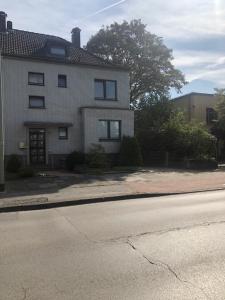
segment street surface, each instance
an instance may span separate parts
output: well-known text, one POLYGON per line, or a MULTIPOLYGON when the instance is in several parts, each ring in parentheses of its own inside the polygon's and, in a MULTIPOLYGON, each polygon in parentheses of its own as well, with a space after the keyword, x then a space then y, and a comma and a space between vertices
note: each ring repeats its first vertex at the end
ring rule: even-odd
POLYGON ((225 300, 225 191, 218 191, 166 197, 120 201, 27 212, 8 213, 0 214, 0 300, 81 300, 85 299, 158 300, 163 299, 178 300, 208 299, 225 300))

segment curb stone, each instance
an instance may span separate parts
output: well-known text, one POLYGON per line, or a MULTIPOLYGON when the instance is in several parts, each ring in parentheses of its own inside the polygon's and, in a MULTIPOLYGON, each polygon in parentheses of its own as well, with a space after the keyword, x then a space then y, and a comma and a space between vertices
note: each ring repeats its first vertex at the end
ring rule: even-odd
POLYGON ((12 206, 4 206, 0 207, 0 213, 18 212, 23 211, 41 210, 48 209, 63 207, 82 205, 109 202, 127 200, 132 200, 140 198, 148 198, 168 196, 179 195, 191 194, 196 193, 209 192, 225 190, 225 186, 224 188, 209 189, 203 190, 199 190, 186 192, 158 193, 143 193, 129 194, 117 196, 101 197, 91 198, 72 200, 67 200, 55 202, 50 202, 30 204, 24 204, 24 203, 12 206))

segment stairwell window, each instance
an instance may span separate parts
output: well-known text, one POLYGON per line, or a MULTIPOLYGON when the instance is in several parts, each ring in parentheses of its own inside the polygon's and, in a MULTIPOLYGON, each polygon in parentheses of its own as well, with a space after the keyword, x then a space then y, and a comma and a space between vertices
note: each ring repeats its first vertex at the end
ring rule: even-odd
POLYGON ((58 87, 65 88, 67 88, 67 76, 65 75, 59 74, 58 77, 58 87))
POLYGON ((109 100, 116 101, 117 99, 117 81, 115 80, 109 80, 99 79, 95 79, 95 99, 98 100, 109 100))

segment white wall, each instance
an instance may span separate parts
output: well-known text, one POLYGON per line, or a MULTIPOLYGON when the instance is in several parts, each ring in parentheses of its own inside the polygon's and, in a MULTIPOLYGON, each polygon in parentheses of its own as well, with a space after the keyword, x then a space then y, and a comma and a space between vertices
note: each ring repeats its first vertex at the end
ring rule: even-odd
POLYGON ((3 57, 3 91, 4 105, 5 127, 5 154, 17 153, 21 154, 25 151, 18 148, 19 141, 28 143, 27 138, 27 129, 23 126, 24 121, 72 122, 74 126, 69 128, 69 140, 58 140, 58 128, 51 128, 47 130, 47 143, 49 147, 49 151, 54 154, 67 153, 75 149, 82 150, 83 144, 82 137, 81 124, 82 120, 79 108, 85 106, 103 107, 124 108, 129 108, 129 79, 128 72, 119 70, 99 69, 92 67, 51 63, 46 62, 22 60, 3 57), (117 80, 118 96, 118 101, 102 101, 94 99, 94 78, 117 80), (45 74, 45 86, 40 86, 28 85, 28 72, 41 72, 45 74), (46 109, 29 109, 29 95, 45 96, 46 109), (58 88, 58 74, 63 74, 67 75, 67 88, 58 88))
MULTIPOLYGON (((86 108, 82 110, 84 123, 84 150, 87 154, 92 144, 99 143, 99 139, 97 129, 98 125, 98 121, 102 119, 107 120, 121 120, 121 136, 134 136, 134 112, 130 110, 126 110, 112 109, 111 110, 105 109, 98 109, 86 108)), ((101 141, 100 143, 105 149, 106 153, 114 153, 119 152, 120 142, 116 141, 101 141)))

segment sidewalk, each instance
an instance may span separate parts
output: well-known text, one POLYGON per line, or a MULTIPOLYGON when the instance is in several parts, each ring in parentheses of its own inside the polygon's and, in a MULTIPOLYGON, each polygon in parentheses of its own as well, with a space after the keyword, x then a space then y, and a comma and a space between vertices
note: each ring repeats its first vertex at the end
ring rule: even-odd
POLYGON ((214 171, 204 172, 180 170, 160 169, 149 168, 151 169, 144 169, 131 173, 126 173, 106 174, 97 176, 95 175, 86 175, 72 174, 63 172, 51 171, 46 172, 41 176, 29 179, 21 179, 7 182, 6 187, 6 192, 0 195, 0 210, 5 211, 9 210, 27 208, 35 209, 66 205, 99 202, 101 201, 154 196, 202 191, 225 189, 225 170, 221 169, 214 171))

